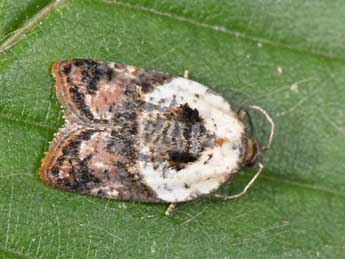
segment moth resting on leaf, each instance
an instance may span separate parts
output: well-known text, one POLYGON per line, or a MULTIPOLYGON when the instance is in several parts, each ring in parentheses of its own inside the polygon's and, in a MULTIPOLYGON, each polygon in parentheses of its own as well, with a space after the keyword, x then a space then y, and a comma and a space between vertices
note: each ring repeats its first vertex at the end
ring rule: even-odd
MULTIPOLYGON (((76 59, 65 61, 58 61, 53 66, 53 73, 56 80, 57 95, 65 110, 66 125, 58 131, 42 163, 40 170, 40 178, 52 186, 67 190, 115 199, 173 203, 189 201, 214 192, 224 183, 231 181, 241 166, 254 165, 259 161, 262 155, 263 147, 247 134, 244 124, 225 99, 200 83, 181 77, 173 77, 159 71, 149 71, 133 66, 110 62, 96 61, 88 59, 76 59)), ((217 196, 227 198, 238 197, 245 192, 262 170, 262 166, 260 162, 258 172, 242 193, 232 196, 217 196)), ((272 129, 269 144, 272 138, 274 124, 265 111, 256 106, 251 106, 263 113, 272 125, 272 129)))

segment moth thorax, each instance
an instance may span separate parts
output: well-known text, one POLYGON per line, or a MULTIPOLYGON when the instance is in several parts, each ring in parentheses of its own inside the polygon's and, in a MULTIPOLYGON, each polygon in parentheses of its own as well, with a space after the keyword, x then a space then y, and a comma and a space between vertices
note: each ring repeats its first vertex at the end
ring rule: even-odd
POLYGON ((261 145, 254 139, 249 137, 247 137, 246 142, 246 150, 243 159, 243 165, 248 166, 252 166, 256 164, 257 162, 261 160, 263 152, 261 145))

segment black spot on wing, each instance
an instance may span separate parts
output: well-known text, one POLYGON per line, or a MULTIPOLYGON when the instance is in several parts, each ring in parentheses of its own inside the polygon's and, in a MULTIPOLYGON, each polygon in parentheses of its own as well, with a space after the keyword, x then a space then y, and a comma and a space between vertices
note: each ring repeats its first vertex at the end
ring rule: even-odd
POLYGON ((65 75, 69 75, 71 71, 72 67, 72 65, 70 64, 66 64, 68 65, 64 66, 63 71, 65 75))
POLYGON ((184 163, 193 162, 197 160, 197 157, 189 152, 184 152, 172 151, 170 152, 169 153, 169 159, 171 162, 178 163, 184 163))
POLYGON ((185 104, 180 106, 180 110, 179 117, 180 120, 187 124, 194 124, 198 122, 201 122, 201 118, 197 109, 193 109, 187 104, 189 103, 185 103, 185 104))

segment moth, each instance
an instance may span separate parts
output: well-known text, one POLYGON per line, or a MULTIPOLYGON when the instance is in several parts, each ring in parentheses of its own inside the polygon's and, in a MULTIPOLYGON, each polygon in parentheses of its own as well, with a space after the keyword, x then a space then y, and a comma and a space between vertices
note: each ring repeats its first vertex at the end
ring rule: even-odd
POLYGON ((162 72, 144 69, 129 65, 86 59, 74 59, 65 61, 58 61, 53 66, 53 74, 56 80, 56 89, 58 98, 64 108, 65 126, 58 131, 43 161, 40 170, 40 178, 52 186, 70 191, 121 200, 133 200, 145 202, 155 202, 172 203, 166 213, 170 215, 175 203, 189 201, 213 193, 223 184, 231 181, 242 166, 251 166, 258 164, 259 170, 242 192, 236 195, 215 195, 225 199, 238 197, 244 194, 261 172, 263 167, 260 162, 263 152, 272 142, 274 123, 267 113, 258 106, 250 106, 264 114, 272 128, 268 144, 265 148, 248 134, 240 115, 234 111, 228 102, 221 96, 202 84, 188 79, 187 73, 182 77, 174 77, 162 72))

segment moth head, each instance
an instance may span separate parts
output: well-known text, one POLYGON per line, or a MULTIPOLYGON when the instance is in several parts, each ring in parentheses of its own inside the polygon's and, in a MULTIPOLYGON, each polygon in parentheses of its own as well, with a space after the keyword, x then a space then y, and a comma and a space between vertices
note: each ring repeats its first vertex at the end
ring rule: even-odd
POLYGON ((272 141, 275 129, 275 125, 272 119, 265 110, 258 106, 253 105, 248 108, 253 109, 258 111, 265 116, 266 119, 269 123, 271 127, 271 131, 268 140, 267 144, 264 146, 259 143, 255 140, 255 138, 247 136, 244 137, 246 146, 245 148, 245 152, 243 156, 243 162, 242 160, 243 165, 248 166, 253 166, 261 161, 264 151, 270 148, 272 141))
POLYGON ((254 138, 248 137, 246 140, 246 150, 243 159, 243 165, 248 166, 253 166, 259 162, 262 158, 263 154, 263 148, 254 138))

